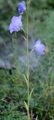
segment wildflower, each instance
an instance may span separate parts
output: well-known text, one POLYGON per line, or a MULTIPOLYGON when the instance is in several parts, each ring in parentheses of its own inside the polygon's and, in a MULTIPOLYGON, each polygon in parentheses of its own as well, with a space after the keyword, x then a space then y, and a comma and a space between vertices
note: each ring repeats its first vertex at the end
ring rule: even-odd
POLYGON ((9 26, 10 33, 15 32, 21 31, 20 30, 22 27, 22 23, 21 19, 22 21, 22 16, 21 15, 19 16, 13 16, 11 20, 11 22, 9 26))
POLYGON ((45 50, 46 48, 44 44, 40 42, 42 41, 38 40, 35 42, 35 46, 34 44, 33 48, 38 54, 43 55, 45 54, 45 50))
POLYGON ((19 14, 23 14, 24 12, 25 10, 26 12, 26 6, 25 1, 23 1, 19 3, 18 6, 18 10, 19 14))

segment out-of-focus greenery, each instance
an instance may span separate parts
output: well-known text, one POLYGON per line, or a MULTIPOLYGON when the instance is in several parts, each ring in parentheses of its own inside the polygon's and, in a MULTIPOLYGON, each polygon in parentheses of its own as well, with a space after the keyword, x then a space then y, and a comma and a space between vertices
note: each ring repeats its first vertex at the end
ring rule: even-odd
MULTIPOLYGON (((32 0, 30 5, 29 18, 29 34, 30 38, 29 40, 31 45, 31 41, 33 41, 33 42, 38 38, 40 38, 43 43, 47 46, 48 46, 48 52, 45 56, 41 56, 40 59, 38 67, 35 69, 30 71, 30 90, 33 86, 34 90, 34 92, 33 92, 30 104, 30 113, 32 113, 34 118, 37 116, 38 116, 38 120, 54 120, 54 0, 32 0)), ((27 120, 27 116, 24 104, 24 100, 25 102, 27 98, 27 96, 26 84, 24 78, 20 74, 17 79, 14 70, 9 70, 11 71, 1 69, 0 72, 0 119, 3 120, 27 120)), ((18 4, 20 0, 19 1, 11 0, 0 0, 0 43, 5 43, 6 41, 11 40, 11 36, 9 32, 8 27, 10 23, 10 20, 13 15, 18 15, 17 10, 17 4, 18 4)), ((26 15, 24 15, 25 20, 24 21, 24 27, 26 30, 26 15)))

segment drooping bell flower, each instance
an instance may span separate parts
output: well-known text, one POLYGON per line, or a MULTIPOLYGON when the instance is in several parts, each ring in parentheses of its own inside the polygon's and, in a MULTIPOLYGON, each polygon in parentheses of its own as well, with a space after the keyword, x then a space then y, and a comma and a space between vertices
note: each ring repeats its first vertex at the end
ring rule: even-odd
POLYGON ((45 53, 46 46, 42 43, 40 43, 42 42, 38 39, 35 43, 33 47, 33 48, 38 54, 42 55, 46 54, 45 53))
POLYGON ((22 16, 21 15, 19 16, 13 16, 11 20, 11 22, 9 26, 10 33, 15 32, 21 31, 20 30, 22 27, 22 16))
POLYGON ((23 14, 26 10, 26 5, 25 1, 23 1, 19 3, 18 6, 18 10, 19 14, 23 14))

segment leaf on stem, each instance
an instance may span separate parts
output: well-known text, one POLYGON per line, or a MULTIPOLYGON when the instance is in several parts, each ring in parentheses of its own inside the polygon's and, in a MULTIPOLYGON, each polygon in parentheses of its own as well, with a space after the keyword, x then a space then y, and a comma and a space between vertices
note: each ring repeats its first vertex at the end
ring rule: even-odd
POLYGON ((28 113, 28 106, 26 102, 24 100, 25 107, 28 113))
POLYGON ((32 94, 34 90, 34 89, 33 87, 29 95, 29 101, 30 101, 32 94))
POLYGON ((28 88, 28 81, 25 75, 23 75, 27 86, 28 88))

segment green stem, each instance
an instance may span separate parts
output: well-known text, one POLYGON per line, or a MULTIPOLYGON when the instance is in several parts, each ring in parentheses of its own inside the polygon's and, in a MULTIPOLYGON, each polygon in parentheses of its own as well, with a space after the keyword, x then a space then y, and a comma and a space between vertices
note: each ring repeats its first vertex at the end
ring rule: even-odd
POLYGON ((29 107, 29 62, 28 53, 29 55, 28 46, 28 31, 29 33, 28 29, 28 25, 29 27, 28 22, 28 8, 29 10, 28 6, 29 8, 28 4, 28 0, 27 1, 27 18, 26 16, 27 22, 27 38, 26 42, 27 50, 27 75, 28 85, 27 89, 28 93, 28 111, 27 112, 28 116, 28 120, 30 120, 29 107))

